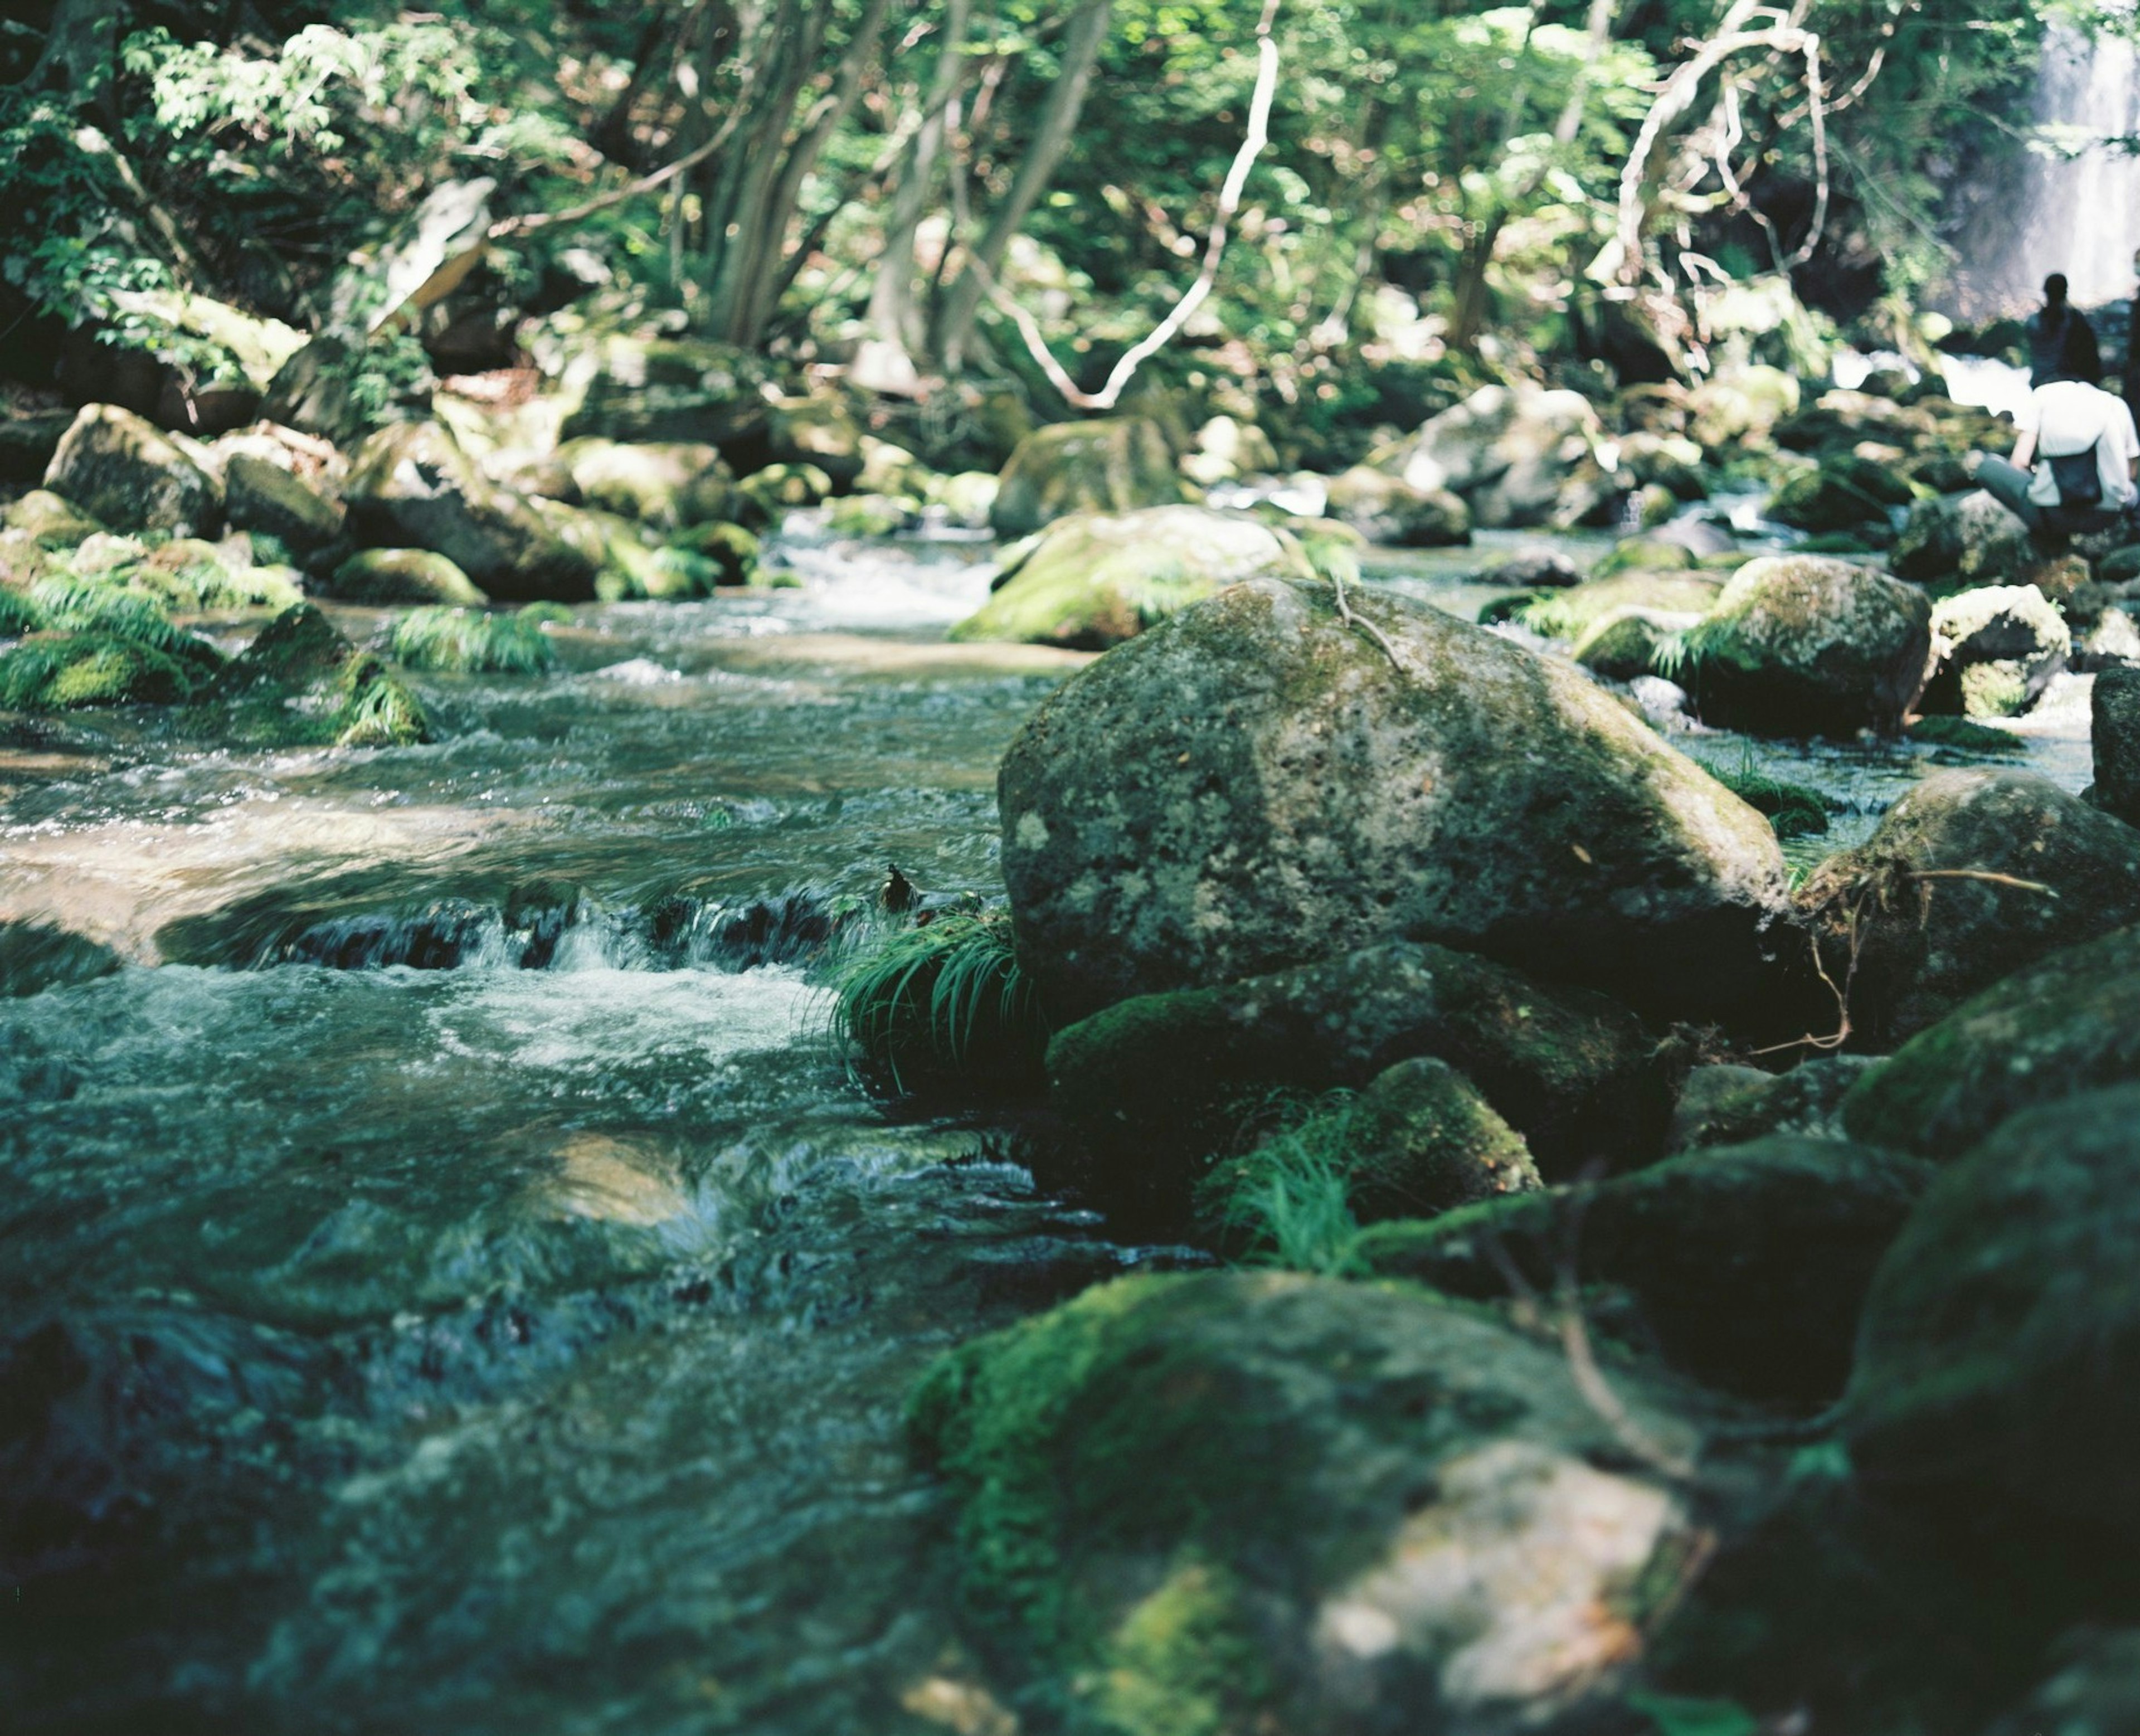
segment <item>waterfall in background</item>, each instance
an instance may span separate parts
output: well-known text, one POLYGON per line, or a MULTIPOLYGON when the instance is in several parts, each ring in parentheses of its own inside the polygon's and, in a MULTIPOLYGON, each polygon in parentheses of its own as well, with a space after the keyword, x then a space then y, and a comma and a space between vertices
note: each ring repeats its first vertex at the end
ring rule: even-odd
POLYGON ((2033 118, 2046 141, 2063 154, 2032 154, 2019 171, 2013 194, 1978 202, 1957 242, 1961 256, 1956 298, 1965 316, 1980 318, 2036 306, 2043 278, 2054 271, 2067 275, 2074 302, 2085 307, 2123 299, 2134 292, 2133 252, 2140 244, 2140 159, 2107 142, 2140 135, 2140 65, 2131 42, 2107 37, 2095 42, 2059 26, 2049 32, 2037 81, 2033 118))

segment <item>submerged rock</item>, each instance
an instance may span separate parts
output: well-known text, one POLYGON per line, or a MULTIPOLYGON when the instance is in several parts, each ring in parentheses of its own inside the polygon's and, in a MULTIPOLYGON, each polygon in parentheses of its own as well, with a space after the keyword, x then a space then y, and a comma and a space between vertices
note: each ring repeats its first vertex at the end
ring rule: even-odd
MULTIPOLYGON (((1216 1273, 1121 1281, 944 1359, 915 1394, 909 1415, 920 1450, 950 1482, 967 1602, 1018 1676, 1099 1728, 1160 1733, 1231 1729, 1436 1729, 1468 1736, 1605 1711, 1642 1646, 1640 1634, 1692 1535, 1681 1496, 1654 1473, 1629 1464, 1611 1430, 1581 1395, 1560 1351, 1422 1293, 1285 1276, 1216 1273)), ((1660 1377, 1614 1372, 1632 1425, 1679 1451, 1688 1435, 1677 1391, 1660 1377)))
POLYGON ((49 988, 68 986, 99 978, 120 969, 120 959, 110 948, 81 934, 42 923, 0 920, 0 998, 20 998, 39 993, 49 988))
POLYGON ((1756 733, 1789 736, 1853 735, 1862 729, 1894 733, 1923 689, 1931 650, 1931 603, 1917 588, 1841 560, 1809 555, 1755 559, 1735 575, 1706 620, 1688 637, 1686 672, 1680 675, 1704 722, 1756 733))
POLYGON ((1594 984, 1651 1009, 1712 1018, 1746 1008, 1767 981, 1767 929, 1784 909, 1782 861, 1769 823, 1577 671, 1425 606, 1376 595, 1353 601, 1396 655, 1340 620, 1328 588, 1256 578, 1187 609, 1103 658, 1056 692, 1011 744, 999 778, 1005 872, 1023 958, 1060 1017, 1075 1017, 1134 993, 1229 980, 1400 937, 1467 947, 1539 973, 1594 984))
POLYGON ((2055 675, 2065 668, 2072 647, 2071 634, 2059 612, 2035 585, 1982 587, 1943 598, 1932 607, 1934 671, 1920 701, 1923 711, 1981 718, 2017 716, 2032 707, 2055 675))
POLYGON ((1273 529, 1252 519, 1188 506, 1171 506, 1118 514, 1079 513, 1056 520, 1036 537, 1008 552, 994 594, 981 610, 950 629, 953 640, 1028 642, 1101 650, 1130 638, 1160 620, 1236 581, 1264 571, 1309 576, 1305 559, 1273 529))
POLYGON ((1094 1190, 1110 1206, 1165 1218, 1179 1213, 1213 1159, 1240 1149, 1276 1094, 1366 1087, 1400 1061, 1432 1056, 1458 1068, 1522 1135, 1547 1175, 1571 1175, 1593 1159, 1622 1165, 1659 1150, 1671 1097, 1671 1060, 1639 1019, 1600 993, 1539 985, 1492 961, 1434 946, 1397 942, 1328 961, 1211 988, 1134 997, 1058 1032, 1047 1052, 1051 1103, 1087 1147, 1094 1190))
POLYGON ((1142 417, 1118 417, 1095 421, 1062 424, 1041 428, 1023 439, 1001 473, 999 492, 990 510, 991 525, 999 537, 1023 537, 1063 517, 1077 512, 1126 513, 1137 509, 1178 503, 1185 498, 1172 447, 1158 422, 1142 417))
POLYGON ((2069 1519, 2127 1550, 2140 1539, 2140 1482, 2132 1475, 2133 1441, 2140 1432, 2140 1296, 2130 1253, 2140 1234, 2140 1086, 2079 1094, 2008 1121, 1969 1156, 1940 1174, 1881 1267, 1868 1299, 1845 1413, 1852 1461, 1860 1476, 1884 1487, 1930 1490, 2069 1519))
POLYGON ((515 601, 546 598, 564 601, 591 600, 597 563, 559 536, 529 502, 488 482, 444 429, 436 423, 404 423, 385 427, 366 441, 356 455, 346 490, 351 530, 361 542, 376 546, 425 548, 451 559, 489 597, 515 601))
POLYGON ((1468 543, 1471 536, 1471 512, 1461 498, 1445 489, 1424 489, 1370 466, 1362 464, 1331 479, 1327 511, 1333 517, 1353 527, 1374 543, 1401 547, 1441 547, 1468 543))
POLYGON ((1903 1039, 1935 1022, 1974 993, 2047 954, 2140 919, 2140 832, 2083 803, 2039 775, 2001 767, 1940 771, 1924 778, 1892 807, 1866 844, 1825 861, 1799 892, 1799 904, 1821 936, 1829 974, 1838 983, 1850 978, 1850 1023, 1861 1041, 1878 1044, 1903 1039))
POLYGON ((1853 1086, 1843 1102, 1843 1120, 1852 1136, 1931 1156, 1951 1158, 1967 1150, 2015 1113, 2097 1087, 2140 1081, 2140 929, 2125 929, 2042 957, 1997 983, 1914 1037, 1853 1086))
POLYGON ((158 529, 179 536, 213 535, 220 527, 223 508, 213 478, 174 441, 143 419, 115 405, 92 404, 82 408, 61 441, 44 477, 44 486, 114 531, 130 532, 158 529))
POLYGON ((1861 1307, 1876 1268, 1935 1173, 1931 1165, 1909 1157, 1828 1140, 1775 1135, 1754 1143, 1691 1153, 1613 1179, 1481 1204, 1423 1223, 1389 1224, 1368 1230, 1359 1256, 1377 1273, 1413 1278, 1451 1295, 1491 1300, 1509 1296, 1508 1262, 1535 1288, 1551 1292, 1569 1260, 1579 1281, 1619 1286, 1633 1293, 1645 1327, 1675 1367, 1723 1389, 1762 1399, 1815 1404, 1839 1394, 1848 1375, 1861 1307))

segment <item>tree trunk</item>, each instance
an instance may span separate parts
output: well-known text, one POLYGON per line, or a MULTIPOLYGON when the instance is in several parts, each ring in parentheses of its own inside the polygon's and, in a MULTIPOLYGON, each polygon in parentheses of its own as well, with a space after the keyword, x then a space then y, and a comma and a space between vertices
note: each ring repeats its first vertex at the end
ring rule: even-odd
POLYGON ((58 0, 47 30, 46 43, 26 81, 32 88, 66 93, 78 109, 82 105, 95 73, 110 68, 115 56, 120 26, 130 10, 124 0, 58 0))
POLYGON ((926 107, 894 198, 866 316, 871 340, 885 347, 881 366, 890 378, 913 375, 912 355, 926 341, 920 311, 915 293, 916 233, 926 210, 945 139, 950 110, 966 70, 963 44, 969 15, 970 0, 947 0, 943 50, 926 100, 926 107))
POLYGON ((1061 67, 1008 194, 995 210, 965 269, 952 282, 937 310, 930 345, 940 363, 952 372, 963 365, 988 283, 1069 146, 1093 68, 1111 27, 1113 0, 1083 0, 1067 32, 1061 67))

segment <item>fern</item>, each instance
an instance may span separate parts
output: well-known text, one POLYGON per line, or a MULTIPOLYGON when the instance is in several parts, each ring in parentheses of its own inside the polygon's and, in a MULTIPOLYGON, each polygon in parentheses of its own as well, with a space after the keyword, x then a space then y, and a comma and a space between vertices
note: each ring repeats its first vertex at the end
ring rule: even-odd
POLYGON ((1026 1089, 1038 1083, 1048 1031, 1030 979, 1017 960, 1008 914, 990 911, 950 914, 892 934, 843 967, 834 981, 833 1029, 852 1046, 864 1076, 885 1082, 901 1096, 958 1083, 1026 1089))

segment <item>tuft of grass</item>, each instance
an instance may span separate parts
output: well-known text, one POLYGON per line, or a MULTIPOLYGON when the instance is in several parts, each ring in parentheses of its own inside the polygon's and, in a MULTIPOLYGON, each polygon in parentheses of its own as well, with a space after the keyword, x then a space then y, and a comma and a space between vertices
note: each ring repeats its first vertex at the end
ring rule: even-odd
POLYGON ((27 592, 0 584, 0 636, 15 636, 38 630, 46 625, 45 615, 27 592))
POLYGON ((41 580, 32 586, 29 601, 41 614, 45 629, 60 632, 101 634, 170 655, 200 643, 174 624, 156 600, 105 582, 68 574, 41 580))
POLYGON ((1758 767, 1751 745, 1747 744, 1735 766, 1704 761, 1705 769, 1741 799, 1768 817, 1779 841, 1827 833, 1830 814, 1840 811, 1838 805, 1816 790, 1775 777, 1758 767))
POLYGON ((346 698, 336 718, 338 727, 334 744, 345 747, 379 747, 416 744, 427 739, 429 723, 420 703, 379 658, 366 654, 352 658, 342 674, 341 686, 346 698))
POLYGON ((506 615, 458 607, 429 606, 415 609, 395 625, 390 645, 395 660, 411 669, 469 673, 533 674, 546 671, 556 666, 556 650, 541 630, 541 620, 523 614, 506 615))
POLYGON ((846 964, 834 979, 833 1029, 852 1046, 862 1077, 902 1096, 961 1091, 993 1096, 1038 1089, 1049 1030, 1031 981, 1017 959, 1007 911, 945 914, 921 924, 896 930, 846 964))
POLYGON ((1338 1091, 1293 1108, 1292 1116, 1250 1152, 1221 1165, 1201 1184, 1199 1209, 1225 1242, 1242 1248, 1245 1260, 1287 1269, 1338 1276, 1357 1270, 1361 1229, 1351 1199, 1352 1092, 1338 1091))

